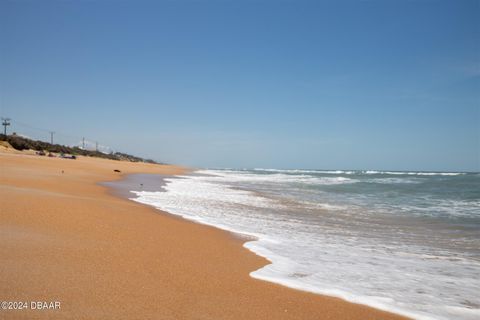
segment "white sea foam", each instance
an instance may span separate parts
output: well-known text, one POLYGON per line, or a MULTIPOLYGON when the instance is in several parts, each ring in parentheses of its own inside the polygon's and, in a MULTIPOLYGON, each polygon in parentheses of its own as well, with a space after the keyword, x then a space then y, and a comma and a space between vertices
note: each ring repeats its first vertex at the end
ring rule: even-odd
MULTIPOLYGON (((336 192, 332 198, 322 188, 355 186, 358 178, 347 178, 341 173, 328 177, 302 173, 271 172, 267 174, 248 171, 222 170, 203 170, 195 175, 166 179, 165 192, 135 192, 138 201, 201 223, 252 236, 258 240, 245 243, 248 249, 268 259, 272 263, 250 273, 252 277, 315 293, 330 295, 419 319, 477 319, 479 314, 477 289, 480 285, 480 267, 478 259, 452 250, 454 243, 444 248, 439 246, 442 242, 441 233, 423 234, 427 229, 414 223, 406 225, 393 223, 395 216, 380 219, 378 215, 395 210, 402 212, 401 206, 370 204, 366 195, 354 193, 348 195, 353 199, 351 203, 344 198, 337 201, 336 192), (363 201, 369 210, 377 210, 378 214, 374 216, 362 207, 363 201), (264 194, 258 190, 270 190, 271 194, 264 194)), ((437 202, 439 207, 455 206, 460 212, 470 205, 460 201, 455 204, 445 198, 445 202, 437 202)), ((403 204, 408 212, 421 205, 403 204)), ((472 247, 479 246, 476 238, 470 241, 472 247)), ((384 180, 384 183, 395 184, 399 181, 384 180)), ((398 179, 385 177, 373 179, 398 179)))
POLYGON ((233 182, 231 181, 239 182, 244 181, 260 183, 262 182, 283 184, 286 183, 299 183, 317 185, 328 185, 350 183, 355 183, 357 180, 345 177, 321 177, 304 174, 299 174, 295 175, 282 173, 266 174, 263 175, 251 173, 225 170, 201 170, 196 173, 203 174, 213 174, 217 177, 214 181, 219 182, 233 182))
POLYGON ((319 173, 330 174, 354 174, 358 172, 359 171, 347 170, 314 170, 294 169, 273 169, 255 168, 254 171, 273 172, 287 173, 302 174, 306 173, 309 174, 315 174, 319 173))
MULTIPOLYGON (((254 171, 267 172, 287 173, 300 174, 326 174, 341 175, 364 174, 387 175, 407 175, 430 176, 453 176, 464 175, 467 173, 461 172, 428 172, 406 171, 389 171, 367 170, 315 170, 293 169, 277 169, 259 168, 255 168, 254 171)), ((244 169, 243 171, 248 172, 248 169, 244 169)))
POLYGON ((435 200, 430 200, 433 204, 427 207, 414 203, 402 206, 402 210, 409 212, 419 214, 423 216, 432 216, 455 217, 462 217, 466 218, 471 217, 480 217, 480 200, 464 201, 457 201, 449 199, 439 199, 435 200))
POLYGON ((410 183, 417 184, 422 182, 418 180, 413 179, 415 178, 410 179, 400 178, 394 178, 390 177, 388 178, 377 178, 366 180, 366 182, 374 183, 389 184, 412 184, 410 183))
POLYGON ((466 173, 458 172, 413 172, 393 171, 384 171, 366 170, 368 171, 364 171, 361 173, 368 174, 377 174, 398 175, 409 175, 428 176, 454 176, 463 175, 466 173))

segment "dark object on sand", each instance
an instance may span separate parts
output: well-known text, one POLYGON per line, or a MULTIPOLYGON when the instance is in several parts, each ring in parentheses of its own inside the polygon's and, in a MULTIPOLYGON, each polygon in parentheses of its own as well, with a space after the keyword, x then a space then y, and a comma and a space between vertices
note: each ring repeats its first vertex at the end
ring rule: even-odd
POLYGON ((46 155, 44 151, 37 151, 36 154, 41 156, 45 156, 46 155))
POLYGON ((120 173, 121 171, 117 169, 114 169, 114 172, 116 172, 120 173))
POLYGON ((76 158, 76 156, 75 155, 71 155, 61 154, 61 158, 67 159, 71 159, 75 160, 76 158))
POLYGON ((48 157, 56 157, 54 154, 50 153, 48 153, 48 157))

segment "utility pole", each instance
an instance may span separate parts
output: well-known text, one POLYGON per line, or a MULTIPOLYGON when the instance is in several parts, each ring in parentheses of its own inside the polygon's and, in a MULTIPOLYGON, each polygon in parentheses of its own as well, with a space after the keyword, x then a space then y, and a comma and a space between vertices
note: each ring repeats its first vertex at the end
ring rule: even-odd
POLYGON ((95 149, 97 153, 98 151, 98 140, 96 143, 96 149, 95 149))
POLYGON ((82 149, 85 150, 85 139, 83 136, 82 141, 82 149))
POLYGON ((11 125, 10 124, 10 120, 12 119, 8 118, 3 118, 2 116, 2 124, 4 127, 4 134, 6 137, 7 133, 7 126, 11 125))
POLYGON ((54 142, 53 137, 55 133, 56 132, 50 131, 51 139, 51 143, 53 146, 53 140, 54 142))

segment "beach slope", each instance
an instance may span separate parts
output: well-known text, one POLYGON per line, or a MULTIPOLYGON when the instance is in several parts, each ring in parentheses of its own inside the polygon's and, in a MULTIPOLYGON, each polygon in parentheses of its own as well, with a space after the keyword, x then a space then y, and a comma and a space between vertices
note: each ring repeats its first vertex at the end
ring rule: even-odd
POLYGON ((242 239, 224 231, 186 221, 132 201, 113 196, 100 182, 121 179, 124 174, 137 173, 181 174, 186 170, 180 167, 116 161, 82 157, 72 160, 0 152, 0 301, 31 301, 60 302, 60 308, 49 310, 0 310, 0 318, 8 319, 402 319, 402 317, 360 305, 291 289, 251 278, 248 274, 269 262, 242 247, 242 239))

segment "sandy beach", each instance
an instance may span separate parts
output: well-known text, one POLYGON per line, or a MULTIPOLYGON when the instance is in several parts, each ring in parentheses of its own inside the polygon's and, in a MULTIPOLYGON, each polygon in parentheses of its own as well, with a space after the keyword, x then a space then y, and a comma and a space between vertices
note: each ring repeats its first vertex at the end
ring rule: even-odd
POLYGON ((43 157, 16 153, 0 153, 0 253, 2 260, 0 267, 0 295, 2 301, 30 301, 60 302, 60 310, 0 310, 0 318, 5 319, 405 319, 396 315, 337 299, 295 290, 251 278, 248 274, 269 262, 255 255, 241 246, 244 240, 227 232, 181 219, 140 204, 115 196, 98 182, 118 180, 131 173, 155 173, 169 175, 184 173, 186 169, 174 166, 134 163, 82 157, 76 160, 43 157))

